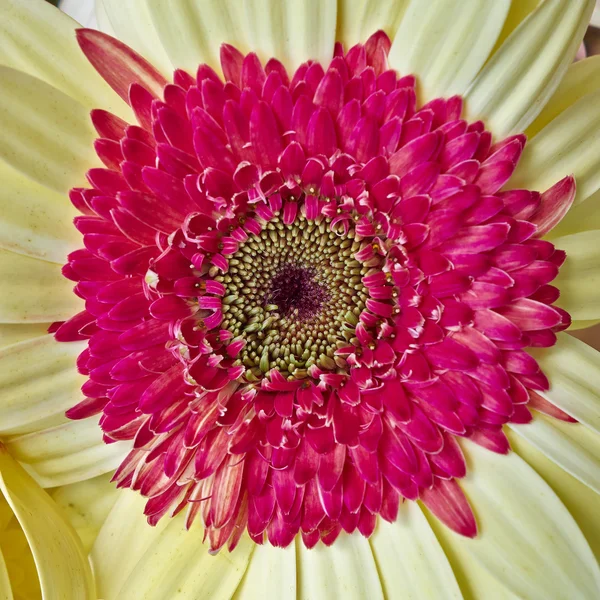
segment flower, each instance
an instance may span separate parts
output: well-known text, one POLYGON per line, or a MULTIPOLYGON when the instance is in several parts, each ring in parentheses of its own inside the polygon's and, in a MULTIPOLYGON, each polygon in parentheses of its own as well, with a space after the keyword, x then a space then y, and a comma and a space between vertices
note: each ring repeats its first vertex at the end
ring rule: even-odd
MULTIPOLYGON (((600 577, 585 516, 568 499, 568 489, 590 503, 598 490, 596 353, 561 330, 597 322, 595 234, 584 221, 594 218, 595 158, 585 143, 595 140, 594 92, 584 78, 596 61, 581 61, 562 78, 576 51, 594 3, 547 0, 534 11, 509 2, 468 4, 450 29, 445 23, 456 6, 365 2, 362 22, 347 3, 268 3, 274 15, 247 1, 245 21, 224 3, 206 2, 200 15, 183 0, 171 6, 127 3, 118 11, 107 1, 97 16, 119 30, 128 13, 148 29, 122 31, 133 48, 107 34, 83 28, 50 44, 72 43, 70 58, 85 77, 56 71, 53 58, 21 50, 26 31, 45 31, 45 18, 68 27, 49 6, 6 3, 20 36, 11 36, 16 65, 41 77, 3 67, 6 97, 0 99, 0 121, 6 134, 0 149, 11 190, 25 198, 3 227, 3 267, 11 290, 0 310, 7 327, 5 357, 8 397, 2 463, 7 498, 26 534, 45 529, 19 508, 24 496, 56 517, 78 561, 84 551, 61 515, 70 505, 85 507, 68 515, 88 547, 116 496, 95 517, 89 509, 89 489, 105 489, 106 480, 49 499, 9 456, 13 454, 42 486, 74 486, 116 468, 117 498, 91 549, 100 597, 166 597, 199 584, 209 597, 257 592, 270 571, 268 597, 294 582, 311 598, 347 580, 358 596, 395 595, 410 584, 418 595, 456 595, 500 585, 523 597, 547 597, 560 589, 594 598, 600 577), (403 580, 395 556, 409 549, 418 580, 403 580), (485 570, 460 577, 463 548, 473 552, 485 570), (486 577, 500 578, 507 560, 519 575, 514 581, 490 584, 486 577), (110 553, 118 531, 139 548, 110 553), (67 258, 61 274, 77 284, 71 296, 53 264, 67 258), (542 567, 532 555, 543 539, 548 546, 542 567), (57 207, 66 191, 79 216, 57 207), (571 474, 567 486, 552 479, 557 468, 571 474), (584 382, 575 373, 578 360, 590 364, 584 382), (560 499, 527 462, 549 479, 560 499), (83 401, 72 401, 82 381, 83 401)), ((77 577, 63 564, 56 567, 80 594, 89 593, 91 574, 85 565, 77 577)))

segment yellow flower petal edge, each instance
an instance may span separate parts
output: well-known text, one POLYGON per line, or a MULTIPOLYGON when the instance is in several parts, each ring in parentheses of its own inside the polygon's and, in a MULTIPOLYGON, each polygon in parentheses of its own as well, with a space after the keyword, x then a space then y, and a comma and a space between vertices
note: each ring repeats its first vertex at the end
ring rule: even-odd
POLYGON ((84 551, 78 536, 49 496, 37 485, 8 453, 0 443, 0 489, 9 503, 26 535, 33 553, 40 579, 44 600, 91 600, 96 598, 92 573, 84 551))

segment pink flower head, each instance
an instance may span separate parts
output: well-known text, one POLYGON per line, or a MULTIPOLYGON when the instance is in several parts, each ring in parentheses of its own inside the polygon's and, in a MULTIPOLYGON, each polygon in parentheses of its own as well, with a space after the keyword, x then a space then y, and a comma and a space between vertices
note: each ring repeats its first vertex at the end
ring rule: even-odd
POLYGON ((234 547, 246 528, 253 541, 286 547, 299 532, 307 546, 332 543, 342 530, 371 535, 378 519, 395 520, 400 501, 421 499, 442 522, 463 535, 476 536, 475 517, 457 481, 467 473, 457 436, 466 437, 496 453, 510 449, 501 425, 530 421, 530 406, 564 420, 571 419, 535 392, 548 389, 548 380, 525 348, 551 346, 570 322, 568 314, 553 306, 559 291, 551 285, 566 255, 541 237, 561 219, 573 200, 576 184, 569 176, 543 194, 526 190, 501 191, 513 172, 526 142, 523 134, 496 141, 482 123, 461 120, 462 98, 436 98, 419 107, 413 78, 388 69, 389 38, 381 31, 345 52, 339 44, 328 68, 310 60, 290 75, 275 58, 265 63, 226 44, 220 50, 225 82, 208 65, 201 65, 195 78, 178 69, 171 84, 128 47, 101 33, 79 29, 78 42, 93 65, 133 108, 139 125, 129 125, 106 111, 94 110, 91 116, 99 135, 95 149, 106 167, 88 171, 89 189, 72 189, 71 200, 83 214, 75 220, 86 247, 71 254, 63 272, 86 303, 85 310, 57 328, 58 341, 90 340, 79 361, 86 399, 67 413, 74 420, 99 413, 105 441, 133 440, 133 448, 113 477, 119 486, 135 489, 148 498, 145 512, 150 523, 185 510, 189 526, 200 514, 212 551, 234 547))

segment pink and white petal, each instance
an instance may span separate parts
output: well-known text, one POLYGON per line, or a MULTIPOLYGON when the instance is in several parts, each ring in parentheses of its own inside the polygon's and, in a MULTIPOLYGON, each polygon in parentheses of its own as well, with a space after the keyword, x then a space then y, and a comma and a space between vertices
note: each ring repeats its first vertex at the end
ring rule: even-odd
POLYGON ((337 0, 305 0, 301 2, 294 0, 247 0, 245 4, 245 26, 248 32, 248 43, 251 50, 257 53, 264 63, 272 57, 276 57, 289 70, 294 70, 301 64, 309 59, 319 61, 326 68, 333 57, 336 28, 337 0))
POLYGON ((343 598, 347 600, 383 600, 384 596, 375 558, 368 540, 358 533, 351 535, 342 533, 330 547, 320 544, 309 550, 304 545, 300 539, 296 541, 299 570, 298 584, 301 598, 313 600, 328 600, 332 598, 343 598))
POLYGON ((574 320, 594 320, 600 318, 600 230, 591 230, 553 239, 553 243, 560 249, 567 253, 567 258, 553 284, 559 288, 561 294, 557 302, 558 306, 568 311, 574 320))
POLYGON ((441 600, 459 600, 463 598, 455 576, 444 552, 418 504, 414 502, 404 502, 400 507, 397 520, 391 524, 379 518, 377 528, 369 541, 378 565, 385 597, 394 598, 401 589, 402 598, 409 600, 419 600, 423 598, 435 598, 441 600))
POLYGON ((363 43, 375 32, 382 30, 392 39, 393 39, 408 4, 408 0, 380 0, 376 2, 369 0, 338 0, 337 29, 336 40, 342 42, 346 50, 358 43, 363 43))
POLYGON ((552 121, 544 128, 527 144, 522 157, 510 181, 510 186, 514 188, 525 188, 543 192, 567 175, 575 176, 577 189, 574 204, 576 206, 587 201, 600 187, 600 115, 597 109, 600 98, 600 90, 581 98, 552 121))
POLYGON ((275 547, 270 544, 256 545, 249 562, 248 568, 235 593, 236 600, 261 600, 271 598, 279 600, 294 600, 298 597, 297 592, 296 543, 292 543, 286 548, 275 547))
POLYGON ((568 423, 534 412, 534 418, 530 423, 523 425, 511 425, 512 429, 519 435, 527 440, 536 447, 559 466, 596 492, 600 495, 600 435, 580 423, 568 423))
POLYGON ((119 442, 107 445, 102 440, 102 432, 98 424, 98 416, 78 421, 70 421, 61 425, 10 438, 5 443, 8 450, 24 467, 33 478, 43 487, 55 487, 89 479, 114 470, 124 459, 130 449, 131 443, 119 442))
POLYGON ((0 64, 25 72, 50 84, 83 105, 88 111, 100 106, 126 119, 132 118, 131 110, 110 88, 94 70, 80 50, 75 39, 75 29, 81 25, 48 3, 32 1, 14 0, 3 0, 0 24, 0 64))
POLYGON ((99 29, 123 41, 154 65, 164 76, 170 76, 173 69, 180 65, 173 65, 161 43, 157 32, 153 24, 146 0, 95 0, 99 29), (109 24, 109 29, 104 25, 109 24))
POLYGON ((595 0, 546 0, 523 21, 483 68, 467 92, 466 97, 467 113, 470 119, 482 119, 495 134, 500 137, 523 131, 536 117, 551 97, 575 55, 587 27, 595 0))
POLYGON ((558 333, 556 345, 550 348, 536 350, 531 352, 544 372, 548 374, 551 386, 549 391, 540 393, 544 398, 600 435, 600 352, 581 341, 565 333, 558 333))
POLYGON ((457 542, 470 552, 472 557, 517 596, 540 600, 555 597, 594 599, 600 592, 600 568, 582 532, 566 507, 542 478, 517 454, 499 455, 466 441, 462 445, 470 467, 469 474, 460 482, 473 505, 477 507, 477 519, 482 534, 473 539, 462 538, 457 542))
POLYGON ((62 92, 48 84, 27 74, 1 65, 0 70, 0 127, 2 134, 0 145, 0 158, 27 177, 59 193, 66 194, 71 187, 86 186, 85 173, 90 167, 100 165, 92 143, 97 135, 90 122, 88 109, 62 92))
MULTIPOLYGON (((193 0, 175 0, 167 3, 162 0, 145 0, 151 20, 160 41, 172 64, 194 75, 200 63, 205 63, 218 71, 220 67, 219 53, 221 44, 226 43, 233 45, 243 52, 248 52, 247 33, 247 24, 244 18, 244 10, 238 0, 207 0, 200 2, 193 0)), ((115 12, 120 4, 115 0, 115 12)))
POLYGON ((50 498, 18 464, 0 443, 0 490, 9 504, 26 536, 35 561, 43 597, 48 599, 69 598, 80 598, 84 600, 91 600, 95 598, 94 579, 85 552, 77 535, 58 506, 50 498))
POLYGON ((0 280, 2 284, 2 294, 0 294, 0 323, 44 323, 65 320, 82 310, 82 301, 71 292, 72 284, 62 276, 59 265, 0 249, 0 280))
POLYGON ((90 554, 96 579, 98 596, 110 600, 124 600, 137 597, 149 600, 159 600, 176 597, 187 600, 197 599, 201 589, 201 597, 219 600, 228 600, 237 588, 247 568, 254 545, 247 537, 243 537, 233 553, 223 551, 216 556, 210 555, 203 541, 203 529, 198 518, 188 532, 185 527, 185 515, 181 514, 174 518, 161 519, 156 527, 149 526, 143 514, 145 500, 133 492, 121 490, 119 497, 102 528, 90 554))
POLYGON ((0 435, 25 434, 65 423, 67 419, 63 413, 82 399, 81 386, 86 379, 76 371, 75 363, 77 356, 85 347, 85 343, 79 342, 61 344, 48 334, 16 342, 0 349, 0 435))
POLYGON ((458 3, 447 0, 431 0, 425 3, 420 0, 412 0, 409 4, 394 38, 389 57, 390 65, 401 74, 415 73, 419 82, 419 92, 422 98, 446 97, 465 92, 487 59, 501 30, 510 6, 510 1, 502 0, 491 2, 480 0, 458 3), (452 27, 446 26, 451 21, 452 27))

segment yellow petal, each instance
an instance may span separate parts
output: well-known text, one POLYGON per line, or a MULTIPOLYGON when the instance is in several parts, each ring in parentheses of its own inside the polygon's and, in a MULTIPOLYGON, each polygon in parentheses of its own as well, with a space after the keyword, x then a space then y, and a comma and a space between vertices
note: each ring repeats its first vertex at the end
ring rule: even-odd
POLYGON ((344 600, 384 600, 383 592, 374 556, 367 539, 357 533, 350 535, 342 533, 330 547, 319 544, 309 551, 300 540, 297 540, 298 572, 298 600, 328 600, 332 598, 344 598, 344 600))
POLYGON ((555 346, 545 349, 539 349, 531 352, 549 378, 551 386, 550 390, 541 394, 553 404, 600 434, 600 352, 568 334, 560 333, 555 346))
POLYGON ((81 311, 83 303, 72 291, 73 283, 62 277, 60 265, 43 261, 0 249, 0 280, 2 287, 2 294, 0 294, 0 323, 44 323, 65 320, 81 311))
POLYGON ((523 21, 484 67, 466 93, 468 119, 482 119, 493 133, 499 137, 522 131, 535 119, 555 90, 569 65, 573 59, 589 22, 594 0, 546 0, 523 21))
POLYGON ((76 371, 75 361, 78 355, 85 347, 85 342, 67 343, 58 343, 50 334, 16 343, 0 349, 0 435, 11 435, 27 433, 63 423, 67 421, 64 412, 82 400, 81 386, 86 379, 76 371))
POLYGON ((208 545, 202 543, 203 532, 198 518, 188 532, 184 527, 185 518, 183 514, 171 519, 166 517, 155 528, 148 525, 143 514, 145 500, 133 492, 121 490, 117 501, 100 532, 91 553, 96 578, 98 595, 105 600, 141 598, 148 600, 162 600, 170 598, 201 600, 229 600, 237 587, 246 569, 254 545, 245 535, 233 553, 222 550, 216 557, 208 554, 208 545))
POLYGON ((100 165, 93 146, 93 141, 97 136, 90 121, 89 112, 84 106, 50 85, 23 72, 0 66, 0 127, 2 134, 0 145, 0 158, 29 178, 53 190, 64 194, 72 187, 86 185, 85 173, 89 168, 100 165))
POLYGON ((43 80, 81 103, 88 111, 94 108, 104 108, 126 119, 132 119, 132 113, 128 106, 120 99, 95 71, 85 58, 76 41, 75 30, 80 25, 65 14, 49 4, 38 0, 2 0, 2 19, 0 19, 0 64, 20 70, 43 80))
POLYGON ((27 178, 4 163, 0 163, 0 179, 2 183, 0 190, 0 248, 61 264, 65 264, 67 254, 81 246, 81 236, 73 225, 73 218, 78 214, 66 195, 59 194, 27 178))
POLYGON ((534 470, 514 452, 504 455, 496 454, 465 440, 463 446, 469 467, 467 477, 461 480, 461 485, 475 510, 479 529, 477 537, 473 539, 461 538, 458 542, 467 548, 473 558, 516 595, 533 600, 546 600, 550 598, 577 598, 593 600, 600 594, 600 569, 586 540, 572 516, 552 490, 534 470))
POLYGON ((552 240, 557 237, 593 230, 600 230, 600 189, 575 206, 572 207, 565 216, 558 224, 548 235, 548 239, 552 240))
POLYGON ((46 334, 50 323, 20 324, 0 324, 0 349, 13 344, 27 340, 32 338, 39 337, 46 334))
POLYGON ((130 444, 125 442, 106 444, 102 441, 102 433, 98 424, 99 417, 95 416, 79 421, 70 421, 58 426, 10 438, 5 441, 6 446, 12 455, 19 460, 34 479, 43 487, 55 487, 89 479, 114 470, 122 462, 130 448, 130 444))
POLYGON ((4 559, 2 554, 0 550, 0 600, 13 600, 13 596, 10 582, 8 573, 4 559))
MULTIPOLYGON (((586 427, 578 423, 567 423, 535 412, 533 421, 525 425, 511 425, 515 432, 526 439, 562 468, 595 491, 600 495, 600 436, 586 427)), ((598 501, 600 507, 600 497, 598 501)))
POLYGON ((538 133, 526 146, 522 157, 510 183, 510 188, 525 188, 544 191, 566 175, 573 174, 576 180, 577 191, 574 203, 576 205, 584 201, 600 188, 600 112, 597 107, 600 100, 600 90, 583 97, 563 112, 538 133))
POLYGON ((398 520, 391 524, 379 519, 376 530, 370 541, 380 574, 385 597, 392 598, 401 590, 404 600, 419 600, 423 598, 434 598, 438 600, 461 600, 462 596, 455 577, 443 551, 418 504, 414 502, 405 502, 400 507, 398 520))
POLYGON ((248 42, 252 50, 257 52, 260 58, 265 61, 272 57, 279 59, 286 67, 291 72, 308 59, 316 60, 326 67, 332 59, 335 40, 337 5, 336 0, 305 0, 301 2, 294 0, 247 0, 245 4, 248 33, 248 42))
POLYGON ((45 600, 63 600, 67 598, 88 599, 95 599, 94 582, 88 561, 77 535, 48 495, 39 487, 11 457, 0 443, 0 489, 10 504, 26 535, 33 553, 37 567, 43 594, 45 600))
POLYGON ((379 30, 384 30, 391 39, 393 39, 408 4, 408 0, 382 0, 375 2, 371 0, 338 0, 338 11, 336 40, 342 42, 346 50, 358 43, 364 43, 370 35, 379 30))
POLYGON ((600 56, 592 56, 583 60, 578 61, 570 65, 563 79, 543 110, 526 131, 529 138, 533 137, 561 113, 586 95, 600 89, 600 56))
POLYGON ((61 509, 82 540, 85 550, 89 552, 100 530, 117 499, 122 492, 116 488, 116 484, 110 482, 111 474, 106 474, 95 478, 60 487, 51 492, 52 498, 61 509))
POLYGON ((257 545, 252 553, 248 568, 232 600, 261 600, 273 598, 279 600, 296 600, 297 596, 296 583, 297 574, 296 565, 296 545, 293 543, 285 549, 273 547, 269 544, 257 545))
POLYGON ((595 492, 558 466, 529 442, 510 430, 506 430, 512 449, 531 465, 540 476, 550 485, 576 521, 584 534, 597 559, 600 560, 600 521, 597 517, 598 511, 598 496, 595 492))
POLYGON ((160 41, 156 30, 152 22, 146 0, 97 0, 96 5, 97 17, 100 29, 124 42, 143 56, 155 67, 161 71, 168 78, 172 74, 173 66, 166 53, 160 41))
POLYGON ((566 251, 567 258, 553 284, 559 288, 561 295, 556 304, 569 312, 574 320, 595 320, 600 318, 600 255, 598 251, 600 239, 600 230, 592 230, 552 239, 556 247, 566 251))
POLYGON ((455 94, 463 94, 488 57, 500 32, 510 5, 510 0, 472 0, 458 3, 453 0, 431 0, 425 3, 420 0, 412 0, 408 6, 396 33, 389 56, 390 65, 400 73, 417 75, 419 92, 423 101, 455 94))

